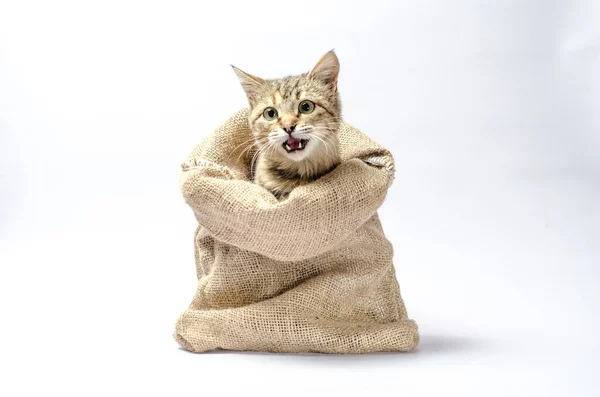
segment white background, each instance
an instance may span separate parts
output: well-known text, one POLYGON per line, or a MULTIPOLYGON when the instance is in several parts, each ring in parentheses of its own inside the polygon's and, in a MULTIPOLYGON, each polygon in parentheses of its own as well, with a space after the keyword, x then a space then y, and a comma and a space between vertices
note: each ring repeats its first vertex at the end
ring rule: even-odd
POLYGON ((52 1, 0 1, 0 395, 36 395, 222 395, 230 391, 266 395, 330 395, 599 396, 600 278, 600 3, 596 1, 305 1, 251 2, 52 1), (265 78, 308 71, 322 54, 334 47, 341 61, 340 87, 346 120, 394 152, 399 174, 380 213, 387 234, 394 245, 397 273, 409 314, 420 326, 422 342, 414 353, 346 356, 233 353, 191 354, 179 349, 172 337, 175 319, 187 307, 195 291, 193 252, 194 217, 178 191, 179 164, 196 143, 246 102, 230 64, 265 78))

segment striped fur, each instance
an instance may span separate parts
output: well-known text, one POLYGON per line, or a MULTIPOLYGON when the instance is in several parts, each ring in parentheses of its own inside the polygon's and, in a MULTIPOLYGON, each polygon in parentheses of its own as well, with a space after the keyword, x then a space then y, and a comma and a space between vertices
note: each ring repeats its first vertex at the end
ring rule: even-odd
POLYGON ((254 170, 254 181, 267 189, 280 198, 285 198, 295 187, 312 182, 336 167, 340 163, 338 132, 338 127, 341 120, 341 105, 337 87, 337 80, 339 72, 339 61, 334 52, 330 51, 323 56, 309 73, 277 79, 265 80, 246 73, 234 67, 236 73, 248 98, 250 108, 249 121, 254 138, 249 144, 257 148, 254 170), (307 140, 304 149, 288 153, 283 146, 289 135, 284 129, 284 125, 292 125, 296 129, 290 134, 294 138, 307 140), (299 112, 300 102, 308 100, 315 104, 314 110, 309 114, 299 112), (263 112, 268 108, 274 108, 277 112, 277 118, 273 120, 266 119, 263 112))

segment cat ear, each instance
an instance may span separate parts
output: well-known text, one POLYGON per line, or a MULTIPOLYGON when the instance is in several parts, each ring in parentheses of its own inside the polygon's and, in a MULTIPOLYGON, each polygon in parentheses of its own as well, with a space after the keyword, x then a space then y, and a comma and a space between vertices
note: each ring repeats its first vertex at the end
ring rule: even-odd
POLYGON ((333 50, 331 50, 321 57, 315 66, 309 74, 309 75, 321 80, 327 84, 331 84, 335 88, 337 89, 337 83, 339 72, 340 66, 339 61, 336 55, 333 50))
POLYGON ((261 87, 265 82, 263 79, 253 76, 247 73, 232 65, 231 65, 239 80, 247 96, 249 101, 252 102, 256 99, 261 87))

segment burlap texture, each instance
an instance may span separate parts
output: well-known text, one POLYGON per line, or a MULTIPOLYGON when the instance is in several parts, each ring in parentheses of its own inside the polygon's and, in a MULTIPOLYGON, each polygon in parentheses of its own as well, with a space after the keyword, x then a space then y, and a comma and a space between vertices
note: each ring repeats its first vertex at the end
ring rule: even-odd
POLYGON ((180 181, 183 196, 199 222, 195 237, 195 252, 198 286, 192 302, 176 323, 175 339, 186 351, 201 352, 219 349, 283 352, 363 353, 379 351, 408 351, 417 345, 419 338, 416 323, 408 318, 400 293, 392 260, 392 246, 383 233, 377 212, 394 177, 394 163, 391 154, 350 125, 343 123, 340 129, 342 164, 315 182, 296 189, 284 201, 278 201, 271 193, 250 181, 250 166, 253 150, 241 153, 251 135, 247 119, 247 110, 241 110, 195 148, 184 163, 180 181))

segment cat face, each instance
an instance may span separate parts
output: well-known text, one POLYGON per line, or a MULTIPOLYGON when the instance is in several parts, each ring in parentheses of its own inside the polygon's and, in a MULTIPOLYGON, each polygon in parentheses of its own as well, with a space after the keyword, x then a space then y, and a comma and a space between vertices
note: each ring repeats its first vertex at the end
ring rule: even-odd
POLYGON ((321 58, 310 73, 271 80, 264 80, 246 73, 233 67, 248 97, 250 108, 249 122, 254 136, 254 141, 261 155, 278 157, 297 162, 335 150, 331 141, 331 136, 336 134, 341 114, 341 108, 337 88, 337 80, 339 72, 339 61, 334 52, 330 51, 321 58))

